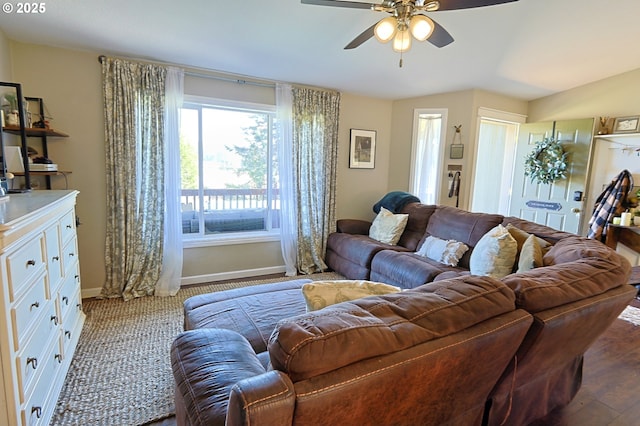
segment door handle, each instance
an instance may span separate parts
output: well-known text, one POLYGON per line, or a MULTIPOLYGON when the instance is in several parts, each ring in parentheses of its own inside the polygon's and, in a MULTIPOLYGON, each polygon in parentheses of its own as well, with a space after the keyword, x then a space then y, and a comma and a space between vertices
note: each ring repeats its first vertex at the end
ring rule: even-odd
POLYGON ((578 208, 572 208, 571 212, 574 213, 579 213, 582 211, 578 208))

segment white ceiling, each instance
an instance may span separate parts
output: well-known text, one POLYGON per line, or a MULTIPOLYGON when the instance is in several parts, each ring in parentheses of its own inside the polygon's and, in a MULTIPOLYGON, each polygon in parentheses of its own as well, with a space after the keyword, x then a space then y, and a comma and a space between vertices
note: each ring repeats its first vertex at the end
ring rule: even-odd
POLYGON ((364 10, 306 5, 297 0, 192 0, 179 2, 174 0, 55 0, 44 2, 47 10, 42 14, 0 13, 0 27, 11 40, 93 51, 100 53, 160 61, 266 79, 311 85, 380 98, 395 99, 477 88, 530 100, 631 70, 640 68, 640 0, 526 0, 490 7, 434 13, 429 15, 448 30, 456 41, 440 50, 429 43, 417 43, 405 54, 403 68, 398 67, 399 54, 393 52, 390 45, 382 45, 373 38, 354 50, 344 51, 343 46, 386 14, 364 10))

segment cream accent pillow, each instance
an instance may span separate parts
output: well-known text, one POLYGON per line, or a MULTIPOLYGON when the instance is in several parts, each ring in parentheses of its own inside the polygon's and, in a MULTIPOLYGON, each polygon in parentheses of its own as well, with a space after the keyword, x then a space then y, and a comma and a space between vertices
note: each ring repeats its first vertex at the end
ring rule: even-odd
POLYGON ((513 272, 513 268, 515 261, 517 250, 517 242, 503 225, 499 225, 486 233, 478 242, 471 255, 470 262, 470 272, 474 275, 490 276, 496 278, 501 278, 513 272))
POLYGON ((543 255, 542 248, 536 236, 534 235, 530 235, 523 244, 519 256, 517 272, 522 272, 530 270, 543 265, 543 255))
MULTIPOLYGON (((530 258, 523 264, 524 268, 521 271, 520 258, 526 241, 533 235, 537 246, 540 248, 540 252, 542 256, 551 247, 550 243, 543 239, 518 228, 511 224, 507 224, 506 228, 517 243, 517 251, 514 268, 518 268, 517 272, 521 272, 532 268, 526 269, 530 258)), ((542 257, 540 261, 535 263, 535 267, 543 266, 542 257)), ((531 251, 533 242, 529 242, 527 249, 531 251)))
POLYGON ((383 207, 381 207, 380 211, 374 220, 369 231, 369 237, 381 242, 392 245, 396 245, 400 238, 406 226, 408 219, 408 214, 394 214, 383 207))
POLYGON ((416 254, 450 266, 457 266, 460 259, 468 250, 469 248, 466 244, 452 240, 445 240, 432 236, 428 236, 416 254))
POLYGON ((362 280, 337 280, 333 281, 318 281, 302 285, 302 291, 307 307, 307 311, 313 311, 318 310, 330 305, 373 295, 382 295, 392 293, 400 292, 401 288, 382 283, 362 280))

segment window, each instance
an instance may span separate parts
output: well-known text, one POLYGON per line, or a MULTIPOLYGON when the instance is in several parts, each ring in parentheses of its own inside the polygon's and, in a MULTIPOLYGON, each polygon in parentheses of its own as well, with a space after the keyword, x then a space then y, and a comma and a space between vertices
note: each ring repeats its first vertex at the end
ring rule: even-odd
POLYGON ((268 232, 279 227, 279 202, 275 138, 274 131, 275 108, 271 106, 187 98, 181 110, 181 126, 180 130, 182 230, 184 239, 213 238, 221 236, 245 236, 268 232))
POLYGON ((423 204, 438 204, 443 150, 446 125, 447 110, 427 109, 415 109, 414 114, 414 122, 410 187, 412 193, 418 197, 423 204))

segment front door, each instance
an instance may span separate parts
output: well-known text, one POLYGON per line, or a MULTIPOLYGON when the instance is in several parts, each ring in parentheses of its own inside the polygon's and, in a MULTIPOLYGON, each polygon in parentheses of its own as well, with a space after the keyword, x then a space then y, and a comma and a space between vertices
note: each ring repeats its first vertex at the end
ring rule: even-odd
POLYGON ((525 124, 520 127, 516 156, 516 164, 514 169, 512 202, 510 208, 510 215, 548 226, 560 230, 580 234, 583 221, 585 217, 584 199, 593 131, 593 119, 555 121, 555 136, 568 154, 567 177, 549 184, 532 183, 530 177, 524 175, 524 166, 526 157, 535 147, 535 143, 554 134, 554 122, 525 124))

